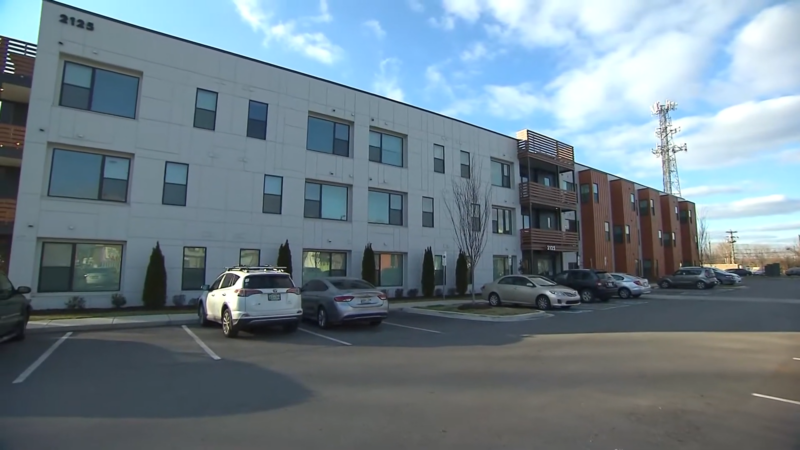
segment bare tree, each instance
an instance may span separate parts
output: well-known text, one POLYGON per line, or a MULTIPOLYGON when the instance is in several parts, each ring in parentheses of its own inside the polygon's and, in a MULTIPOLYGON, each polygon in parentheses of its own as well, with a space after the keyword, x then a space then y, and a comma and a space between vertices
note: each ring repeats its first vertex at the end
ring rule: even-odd
POLYGON ((697 237, 698 241, 698 253, 701 266, 710 262, 711 258, 711 245, 707 221, 707 217, 704 211, 698 221, 697 237))
POLYGON ((474 272, 485 248, 491 212, 491 196, 492 190, 491 183, 482 183, 482 163, 472 154, 470 160, 470 170, 469 177, 454 178, 451 183, 451 197, 445 203, 454 231, 458 248, 467 257, 469 265, 469 276, 473 301, 475 301, 475 284, 474 272))

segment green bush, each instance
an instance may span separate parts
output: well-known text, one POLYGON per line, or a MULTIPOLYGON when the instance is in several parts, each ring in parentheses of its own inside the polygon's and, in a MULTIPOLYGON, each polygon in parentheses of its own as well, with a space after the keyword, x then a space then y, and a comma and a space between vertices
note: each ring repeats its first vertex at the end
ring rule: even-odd
POLYGON ((142 297, 142 302, 145 307, 150 308, 161 308, 166 305, 167 295, 167 275, 165 265, 165 260, 158 241, 152 252, 146 273, 142 297))
POLYGON ((425 297, 432 297, 435 290, 435 272, 434 257, 431 246, 425 249, 422 267, 421 284, 423 295, 425 297))
POLYGON ((291 275, 293 271, 292 261, 292 257, 291 250, 287 239, 286 242, 280 245, 278 254, 277 265, 279 267, 285 267, 285 271, 291 275))
POLYGON ((463 252, 459 252, 456 265, 456 291, 459 296, 462 296, 466 294, 470 281, 469 279, 470 275, 466 256, 463 252))
POLYGON ((362 261, 362 268, 361 275, 363 280, 368 282, 374 285, 377 283, 376 277, 376 273, 375 254, 372 248, 371 243, 370 243, 365 246, 362 261))

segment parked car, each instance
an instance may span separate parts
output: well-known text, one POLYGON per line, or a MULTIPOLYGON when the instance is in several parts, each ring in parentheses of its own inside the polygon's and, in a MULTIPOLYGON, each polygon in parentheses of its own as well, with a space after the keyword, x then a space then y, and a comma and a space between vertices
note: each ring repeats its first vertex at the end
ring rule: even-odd
POLYGON ((752 271, 746 269, 740 268, 734 268, 730 269, 727 269, 726 272, 735 274, 741 277, 749 276, 753 275, 752 271))
POLYGON ((800 276, 800 267, 794 267, 788 269, 784 272, 786 276, 800 276))
POLYGON ((715 276, 713 269, 701 267, 683 267, 671 275, 663 277, 659 280, 659 287, 665 289, 683 287, 695 287, 698 289, 706 289, 715 287, 719 282, 715 276))
POLYGON ((300 291, 294 284, 290 275, 279 268, 271 266, 237 266, 226 269, 211 285, 202 286, 204 293, 198 305, 198 313, 199 321, 202 326, 207 326, 214 322, 222 323, 222 332, 226 337, 235 338, 241 330, 265 326, 281 325, 287 332, 297 331, 302 315, 300 291))
POLYGON ((556 276, 554 281, 559 284, 573 289, 579 292, 582 302, 586 303, 593 302, 596 298, 605 303, 618 293, 618 287, 609 273, 605 271, 590 269, 572 269, 560 273, 556 276))
POLYGON ((348 277, 329 277, 310 280, 301 287, 303 317, 308 318, 314 318, 318 326, 324 329, 336 324, 355 322, 367 322, 373 326, 379 326, 388 315, 389 309, 389 302, 386 295, 371 284, 361 279, 348 277))
POLYGON ((507 275, 483 286, 481 291, 484 299, 488 300, 491 306, 499 306, 503 304, 518 304, 535 306, 541 310, 548 310, 552 308, 559 308, 568 309, 572 306, 581 303, 578 292, 568 287, 562 286, 545 277, 533 275, 507 275))
POLYGON ((20 286, 15 288, 5 273, 0 272, 0 342, 11 341, 18 341, 24 339, 27 326, 31 311, 30 301, 23 295, 30 293, 31 289, 25 286, 20 286))
POLYGON ((763 276, 765 275, 765 271, 762 269, 759 269, 752 271, 752 275, 755 276, 763 276))
POLYGON ((651 289, 648 280, 627 274, 621 273, 612 273, 610 274, 618 286, 617 294, 621 299, 638 298, 642 295, 651 293, 651 289))
POLYGON ((717 269, 713 269, 715 277, 719 282, 720 284, 725 285, 735 285, 741 283, 742 279, 739 275, 725 271, 717 269))

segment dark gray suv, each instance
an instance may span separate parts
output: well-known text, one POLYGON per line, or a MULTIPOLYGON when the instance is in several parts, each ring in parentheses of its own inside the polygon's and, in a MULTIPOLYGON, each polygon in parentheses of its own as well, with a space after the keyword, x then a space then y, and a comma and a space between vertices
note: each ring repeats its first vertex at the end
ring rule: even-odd
POLYGON ((713 269, 701 267, 683 267, 671 275, 663 277, 659 280, 659 287, 663 289, 676 288, 683 288, 694 287, 698 289, 707 289, 715 287, 719 282, 716 277, 713 269))

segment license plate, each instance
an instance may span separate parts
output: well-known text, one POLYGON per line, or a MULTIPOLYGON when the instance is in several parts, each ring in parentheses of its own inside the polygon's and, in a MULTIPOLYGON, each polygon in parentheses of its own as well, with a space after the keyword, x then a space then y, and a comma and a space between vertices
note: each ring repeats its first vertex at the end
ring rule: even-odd
POLYGON ((275 293, 271 293, 269 294, 268 295, 268 301, 280 301, 281 299, 281 294, 275 293))
POLYGON ((369 304, 373 303, 372 299, 362 299, 360 302, 360 304, 369 304))

